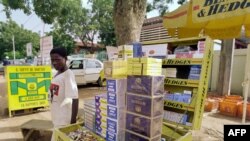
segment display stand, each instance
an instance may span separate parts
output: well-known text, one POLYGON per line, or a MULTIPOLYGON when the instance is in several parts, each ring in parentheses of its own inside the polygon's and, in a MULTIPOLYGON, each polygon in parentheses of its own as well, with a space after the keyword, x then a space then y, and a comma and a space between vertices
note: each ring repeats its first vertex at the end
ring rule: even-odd
MULTIPOLYGON (((212 59, 213 51, 213 41, 208 37, 206 38, 199 38, 177 39, 175 40, 161 41, 157 43, 168 43, 168 52, 173 52, 179 46, 195 46, 199 49, 198 44, 202 42, 199 41, 203 41, 204 45, 203 52, 203 56, 198 50, 187 53, 172 55, 168 54, 168 58, 163 60, 163 68, 177 68, 177 75, 180 75, 176 78, 170 78, 166 76, 165 81, 165 90, 171 93, 172 98, 164 101, 164 108, 165 112, 171 112, 167 113, 168 119, 163 121, 163 126, 162 137, 167 139, 165 140, 191 141, 192 137, 191 130, 199 130, 201 126, 202 117, 204 109, 205 101, 206 96, 208 88, 208 81, 210 77, 210 71, 212 59), (189 73, 190 70, 186 71, 186 69, 193 66, 201 66, 199 77, 194 80, 189 79, 187 72, 189 73), (183 93, 184 90, 191 92, 191 97, 189 102, 181 102, 180 98, 177 98, 177 93, 183 93), (172 113, 176 114, 178 115, 172 115, 172 113), (175 120, 178 119, 179 121, 175 120)), ((153 42, 145 44, 158 44, 153 42)))

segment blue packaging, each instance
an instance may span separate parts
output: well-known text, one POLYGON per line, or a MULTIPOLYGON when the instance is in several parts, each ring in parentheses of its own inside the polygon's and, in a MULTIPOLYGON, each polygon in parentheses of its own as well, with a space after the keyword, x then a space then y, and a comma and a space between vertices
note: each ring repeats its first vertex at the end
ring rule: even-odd
POLYGON ((114 133, 107 130, 106 141, 125 141, 125 131, 124 130, 120 130, 118 133, 114 133))
POLYGON ((118 139, 116 138, 118 138, 116 133, 115 133, 108 131, 107 130, 106 141, 118 141, 118 139))
POLYGON ((108 104, 120 107, 125 107, 125 99, 124 101, 125 97, 125 93, 120 93, 120 94, 112 92, 107 92, 107 102, 108 104))
POLYGON ((123 114, 124 112, 122 111, 126 108, 124 107, 119 108, 111 105, 108 105, 107 110, 107 117, 111 118, 116 120, 121 118, 125 115, 123 114))
POLYGON ((150 117, 154 117, 158 116, 163 115, 163 111, 164 103, 163 96, 157 97, 152 97, 154 98, 149 97, 145 97, 132 94, 127 94, 127 111, 128 111, 139 114, 150 117))
POLYGON ((126 84, 127 79, 107 79, 106 81, 107 85, 105 86, 107 86, 107 90, 108 92, 112 92, 118 94, 118 95, 120 94, 124 94, 126 92, 126 88, 127 82, 126 84))
POLYGON ((184 94, 182 95, 183 99, 182 98, 183 101, 181 102, 188 103, 188 105, 191 101, 191 95, 189 94, 184 94))
POLYGON ((142 49, 142 44, 137 42, 136 42, 134 43, 133 44, 133 56, 134 58, 141 57, 143 56, 142 49))
POLYGON ((117 91, 116 86, 116 82, 117 81, 108 79, 107 81, 106 79, 107 87, 107 91, 110 92, 116 92, 117 91))
POLYGON ((149 96, 158 95, 163 95, 164 91, 164 76, 141 76, 131 75, 127 77, 127 92, 137 94, 145 95, 149 96))
POLYGON ((118 125, 117 121, 113 120, 112 120, 108 118, 107 121, 107 130, 111 132, 116 133, 118 132, 118 125))
POLYGON ((95 103, 107 103, 107 94, 103 94, 99 95, 96 95, 95 98, 95 103))
POLYGON ((168 100, 174 100, 174 94, 165 94, 165 99, 168 100))
POLYGON ((142 135, 147 137, 150 138, 160 135, 161 135, 162 129, 162 116, 161 116, 154 118, 148 118, 140 116, 135 114, 129 113, 127 111, 126 116, 126 129, 142 135))

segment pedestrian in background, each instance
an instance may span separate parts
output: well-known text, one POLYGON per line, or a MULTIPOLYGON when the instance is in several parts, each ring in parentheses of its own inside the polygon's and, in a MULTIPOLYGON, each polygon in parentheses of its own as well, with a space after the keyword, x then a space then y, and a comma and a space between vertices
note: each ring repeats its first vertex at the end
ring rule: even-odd
MULTIPOLYGON (((51 61, 52 64, 57 71, 57 73, 53 76, 50 87, 49 95, 50 105, 52 120, 54 127, 55 128, 56 128, 71 124, 76 123, 76 119, 78 111, 78 90, 77 86, 73 72, 69 69, 68 68, 66 64, 67 58, 67 53, 65 48, 53 48, 50 53, 51 61)), ((54 140, 54 136, 52 136, 52 140, 54 140)))
POLYGON ((3 61, 3 66, 5 66, 10 65, 9 57, 7 55, 3 61))

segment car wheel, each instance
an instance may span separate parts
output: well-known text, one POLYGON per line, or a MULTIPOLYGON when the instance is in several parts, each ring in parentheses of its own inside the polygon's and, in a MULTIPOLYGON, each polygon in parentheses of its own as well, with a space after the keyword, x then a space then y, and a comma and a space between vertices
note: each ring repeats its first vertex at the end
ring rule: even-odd
POLYGON ((97 82, 99 86, 99 87, 103 87, 103 80, 102 82, 101 77, 99 77, 97 82))

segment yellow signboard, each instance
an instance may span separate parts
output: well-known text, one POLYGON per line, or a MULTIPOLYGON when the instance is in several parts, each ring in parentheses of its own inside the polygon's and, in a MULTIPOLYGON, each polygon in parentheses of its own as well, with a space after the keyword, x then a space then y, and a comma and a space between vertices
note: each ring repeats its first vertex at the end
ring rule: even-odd
POLYGON ((12 114, 12 111, 24 109, 34 108, 39 107, 44 107, 48 106, 48 90, 50 85, 51 79, 51 67, 49 66, 7 66, 6 69, 6 77, 8 85, 8 90, 9 116, 13 115, 12 114))

